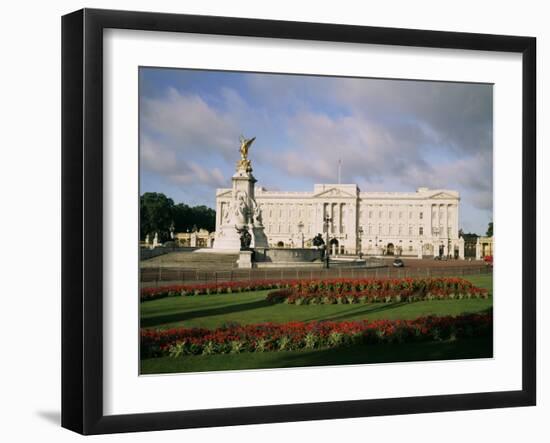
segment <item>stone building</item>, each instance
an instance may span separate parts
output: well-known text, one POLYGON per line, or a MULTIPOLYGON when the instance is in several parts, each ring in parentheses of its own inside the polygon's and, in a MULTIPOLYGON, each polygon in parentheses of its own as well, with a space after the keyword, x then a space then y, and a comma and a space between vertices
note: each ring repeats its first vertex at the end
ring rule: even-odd
POLYGON ((476 247, 476 259, 480 260, 486 257, 493 257, 493 252, 494 244, 493 237, 478 237, 476 247))
MULTIPOLYGON (((337 254, 396 255, 424 257, 447 256, 464 259, 464 241, 458 234, 460 196, 457 191, 438 189, 419 188, 416 192, 363 192, 354 184, 315 184, 312 192, 293 192, 269 191, 259 185, 254 187, 255 201, 261 211, 263 227, 269 247, 311 247, 312 238, 318 233, 328 234, 331 252, 337 254)), ((233 188, 217 189, 216 198, 216 231, 219 232, 227 213, 232 207, 235 192, 233 188)))
POLYGON ((183 232, 175 234, 175 239, 177 246, 184 247, 188 247, 207 248, 212 247, 214 240, 214 233, 210 233, 205 229, 199 229, 201 230, 190 232, 183 232))

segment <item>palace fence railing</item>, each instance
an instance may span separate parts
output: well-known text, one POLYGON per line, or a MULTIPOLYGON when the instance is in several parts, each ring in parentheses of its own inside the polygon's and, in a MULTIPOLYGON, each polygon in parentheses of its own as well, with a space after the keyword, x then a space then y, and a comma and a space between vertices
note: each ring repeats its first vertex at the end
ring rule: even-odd
POLYGON ((221 270, 194 270, 162 267, 156 268, 141 268, 140 275, 142 286, 147 287, 183 283, 210 283, 230 281, 265 280, 290 279, 339 278, 395 278, 460 276, 488 274, 492 273, 492 267, 485 265, 473 266, 406 267, 398 268, 392 266, 375 268, 337 267, 327 269, 321 268, 264 268, 221 270))

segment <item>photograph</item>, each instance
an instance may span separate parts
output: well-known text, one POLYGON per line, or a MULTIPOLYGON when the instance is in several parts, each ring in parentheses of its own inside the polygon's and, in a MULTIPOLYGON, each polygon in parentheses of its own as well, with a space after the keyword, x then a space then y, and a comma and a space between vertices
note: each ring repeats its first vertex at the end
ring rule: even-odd
POLYGON ((544 140, 550 142, 550 88, 543 85, 550 71, 550 26, 544 2, 530 0, 512 5, 474 1, 443 8, 440 1, 324 2, 225 0, 186 2, 133 0, 41 1, 5 2, 3 27, 2 170, 3 319, 2 422, 0 442, 24 442, 163 443, 340 443, 341 439, 415 443, 539 443, 549 434, 550 384, 544 378, 550 367, 548 307, 550 234, 550 154, 543 155, 544 140))
POLYGON ((493 84, 486 83, 173 68, 158 66, 139 66, 139 196, 139 295, 140 375, 437 361, 493 358, 493 84))

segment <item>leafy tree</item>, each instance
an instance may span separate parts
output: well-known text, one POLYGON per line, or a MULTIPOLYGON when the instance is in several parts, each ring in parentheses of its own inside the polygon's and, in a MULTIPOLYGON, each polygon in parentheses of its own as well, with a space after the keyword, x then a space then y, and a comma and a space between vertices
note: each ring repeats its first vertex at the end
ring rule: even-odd
POLYGON ((191 207, 183 203, 180 203, 174 206, 174 223, 176 232, 197 231, 195 230, 205 229, 210 232, 215 230, 216 211, 203 205, 199 206, 191 207))
POLYGON ((173 210, 174 204, 173 200, 160 193, 153 193, 149 192, 143 194, 140 198, 140 236, 143 240, 148 233, 152 237, 157 232, 161 242, 167 241, 170 237, 170 226, 173 220, 173 210))
POLYGON ((487 231, 486 232, 486 236, 488 237, 492 237, 493 235, 493 222, 489 222, 487 231))
POLYGON ((148 192, 143 194, 140 198, 140 238, 143 240, 148 233, 151 236, 158 232, 160 242, 164 242, 170 239, 170 227, 173 222, 175 231, 178 232, 196 231, 201 229, 205 229, 211 232, 215 230, 216 211, 203 205, 191 207, 183 203, 174 204, 172 199, 161 193, 148 192))

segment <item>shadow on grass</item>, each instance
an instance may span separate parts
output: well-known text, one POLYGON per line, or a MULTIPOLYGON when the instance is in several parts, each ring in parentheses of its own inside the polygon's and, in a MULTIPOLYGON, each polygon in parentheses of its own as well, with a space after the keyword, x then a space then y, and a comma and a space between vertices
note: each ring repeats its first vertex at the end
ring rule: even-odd
POLYGON ((481 339, 437 341, 402 344, 368 345, 345 347, 305 352, 298 354, 289 354, 278 360, 282 367, 292 367, 374 363, 390 363, 420 361, 467 359, 478 358, 489 358, 493 356, 492 339, 479 338, 481 339))
POLYGON ((266 307, 272 305, 266 300, 257 300, 259 301, 230 305, 226 305, 222 307, 198 310, 169 314, 159 315, 141 319, 140 327, 149 327, 161 325, 167 323, 181 322, 182 321, 204 317, 229 314, 251 310, 266 307))
POLYGON ((325 315, 311 319, 312 320, 322 320, 333 321, 348 318, 346 317, 354 316, 359 314, 363 314, 367 315, 379 312, 395 309, 399 307, 410 303, 408 302, 398 302, 386 304, 382 302, 380 305, 373 308, 372 304, 366 305, 356 305, 352 308, 336 315, 325 315))
POLYGON ((166 373, 256 369, 303 367, 346 365, 353 364, 396 363, 422 361, 491 358, 493 354, 493 347, 492 336, 455 340, 393 344, 360 345, 330 349, 252 353, 228 354, 206 356, 202 355, 177 358, 165 357, 141 360, 141 374, 155 374, 166 373))

